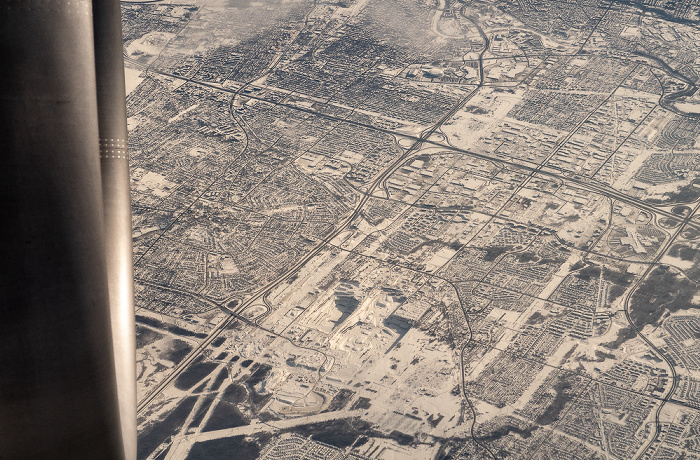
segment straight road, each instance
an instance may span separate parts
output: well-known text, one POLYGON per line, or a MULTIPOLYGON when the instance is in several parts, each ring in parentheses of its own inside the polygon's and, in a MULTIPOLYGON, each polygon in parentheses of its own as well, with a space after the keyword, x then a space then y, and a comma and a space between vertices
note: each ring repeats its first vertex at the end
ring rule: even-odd
MULTIPOLYGON (((272 101, 264 97, 246 93, 245 97, 267 103, 280 106, 333 121, 346 123, 352 125, 399 137, 407 138, 415 142, 419 142, 440 148, 450 152, 454 152, 482 160, 497 162, 509 168, 523 171, 529 173, 534 172, 539 176, 559 180, 577 188, 611 198, 636 208, 678 221, 678 216, 660 207, 630 196, 606 184, 586 176, 551 165, 544 166, 540 163, 527 162, 528 164, 485 153, 479 153, 442 143, 423 136, 417 136, 377 126, 324 113, 311 109, 284 102, 272 101)), ((233 89, 223 88, 214 84, 196 80, 192 80, 163 72, 153 72, 169 77, 188 81, 196 85, 236 95, 241 89, 233 89)), ((686 225, 700 231, 700 223, 692 221, 686 225)), ((457 111, 453 108, 449 113, 451 117, 457 111)), ((296 96, 305 97, 301 93, 296 96)))

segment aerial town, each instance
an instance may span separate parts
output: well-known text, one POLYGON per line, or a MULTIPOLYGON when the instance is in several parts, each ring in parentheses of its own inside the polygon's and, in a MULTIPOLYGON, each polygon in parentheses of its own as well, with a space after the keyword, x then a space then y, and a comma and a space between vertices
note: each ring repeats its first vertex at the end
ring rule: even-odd
POLYGON ((700 460, 700 71, 700 4, 694 0, 266 0, 122 1, 131 177, 137 334, 139 459, 581 459, 700 460))

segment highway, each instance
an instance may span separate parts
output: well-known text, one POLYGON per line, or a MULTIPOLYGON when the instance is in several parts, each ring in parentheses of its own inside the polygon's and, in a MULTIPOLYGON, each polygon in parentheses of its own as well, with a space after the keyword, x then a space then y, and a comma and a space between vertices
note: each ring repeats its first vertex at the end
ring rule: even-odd
MULTIPOLYGON (((271 282, 259 289, 247 300, 238 305, 232 313, 239 314, 299 270, 324 249, 328 243, 343 232, 360 214, 376 188, 420 148, 423 143, 431 136, 475 95, 479 88, 478 85, 446 113, 432 126, 415 139, 411 147, 389 165, 381 174, 376 177, 356 205, 352 213, 336 225, 336 229, 319 242, 313 249, 286 271, 271 282)), ((139 414, 192 363, 230 323, 236 319, 233 314, 214 328, 205 340, 177 365, 170 374, 140 401, 138 405, 139 414)), ((233 90, 229 90, 206 84, 203 86, 208 86, 238 95, 243 87, 233 90)), ((337 121, 348 121, 338 117, 331 117, 337 121)), ((224 304, 235 299, 230 298, 224 304)), ((167 75, 176 78, 180 78, 173 75, 167 75)))
MULTIPOLYGON (((535 177, 549 178, 569 185, 580 190, 587 191, 628 205, 649 213, 653 216, 671 219, 679 224, 652 261, 646 264, 646 270, 627 294, 624 301, 624 314, 630 326, 649 347, 668 364, 672 374, 671 386, 659 404, 654 417, 654 435, 640 451, 637 458, 644 456, 658 438, 661 428, 659 417, 664 405, 670 400, 677 386, 677 376, 673 365, 649 339, 645 337, 632 321, 629 310, 632 296, 679 236, 686 228, 692 228, 700 231, 700 224, 694 220, 699 204, 684 219, 664 208, 631 196, 605 183, 572 171, 548 165, 549 161, 562 149, 589 118, 607 103, 624 82, 642 63, 634 67, 601 103, 560 140, 540 163, 522 162, 516 159, 499 157, 492 154, 475 152, 430 139, 449 120, 473 98, 484 85, 483 56, 489 45, 489 40, 476 22, 464 16, 475 24, 486 43, 478 59, 479 79, 478 84, 429 127, 418 136, 336 116, 288 102, 270 100, 256 94, 245 94, 247 98, 305 113, 337 123, 345 123, 377 132, 412 141, 410 147, 397 157, 363 190, 351 213, 337 223, 331 231, 300 259, 273 280, 258 289, 246 300, 231 310, 226 306, 235 298, 229 298, 222 305, 208 300, 209 304, 228 312, 230 316, 217 325, 200 344, 172 369, 170 373, 138 403, 138 413, 142 412, 186 369, 193 363, 214 340, 236 320, 258 327, 257 321, 249 321, 239 315, 247 308, 263 300, 269 314, 271 307, 267 298, 270 292, 288 279, 328 247, 331 241, 342 233, 359 217, 376 190, 384 185, 385 181, 427 144, 445 151, 500 164, 507 168, 524 172, 528 175, 515 189, 508 200, 492 215, 487 224, 499 215, 517 194, 535 177)), ((265 73, 233 89, 224 88, 218 85, 168 73, 150 71, 167 77, 186 81, 192 84, 232 94, 231 106, 244 89, 255 81, 259 81, 277 65, 283 57, 282 52, 265 73)), ((474 343, 468 313, 464 311, 468 332, 468 339, 461 344, 460 361, 462 395, 472 413, 470 432, 473 440, 495 458, 494 454, 475 437, 476 412, 465 391, 464 353, 467 348, 474 343)), ((594 172, 594 177, 635 132, 636 127, 594 172)), ((167 229, 153 242, 152 247, 159 241, 167 229)), ((644 122, 654 109, 651 110, 637 126, 644 122)), ((308 96, 297 96, 318 102, 308 96)))
MULTIPOLYGON (((414 141, 414 145, 419 142, 443 149, 447 152, 454 152, 482 160, 496 162, 510 168, 561 181, 582 190, 591 192, 614 199, 639 209, 672 219, 679 220, 678 216, 660 207, 628 195, 590 177, 549 165, 544 165, 536 163, 525 164, 515 160, 484 153, 476 152, 429 139, 424 136, 417 136, 377 126, 324 113, 311 109, 284 102, 274 101, 252 94, 246 94, 246 97, 271 104, 280 106, 337 122, 341 122, 414 141)), ((205 82, 193 80, 162 72, 156 72, 162 75, 190 82, 197 85, 232 94, 238 94, 240 89, 229 89, 205 82)), ((688 226, 700 231, 700 223, 691 221, 688 226)), ((459 110, 454 107, 447 114, 451 116, 459 110)), ((473 95, 473 91, 466 97, 470 99, 473 95)), ((296 96, 304 97, 300 93, 296 96)), ((564 146, 560 143, 559 148, 564 146)))

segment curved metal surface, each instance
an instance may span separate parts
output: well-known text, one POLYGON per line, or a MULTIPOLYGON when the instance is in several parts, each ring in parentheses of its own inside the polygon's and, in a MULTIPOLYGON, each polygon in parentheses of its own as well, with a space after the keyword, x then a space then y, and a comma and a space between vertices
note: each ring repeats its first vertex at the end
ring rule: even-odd
POLYGON ((105 225, 105 233, 110 305, 122 433, 126 458, 135 459, 137 454, 136 447, 137 432, 136 423, 136 365, 135 325, 133 291, 133 263, 130 197, 130 180, 128 160, 125 91, 120 2, 116 0, 94 0, 93 5, 93 19, 95 34, 95 53, 100 152, 105 225))
POLYGON ((0 458, 31 458, 111 459, 124 458, 114 366, 105 248, 102 195, 100 175, 92 14, 91 2, 77 0, 0 0, 0 54, 3 60, 0 69, 0 149, 3 161, 0 177, 0 255, 5 265, 0 280, 0 458))

